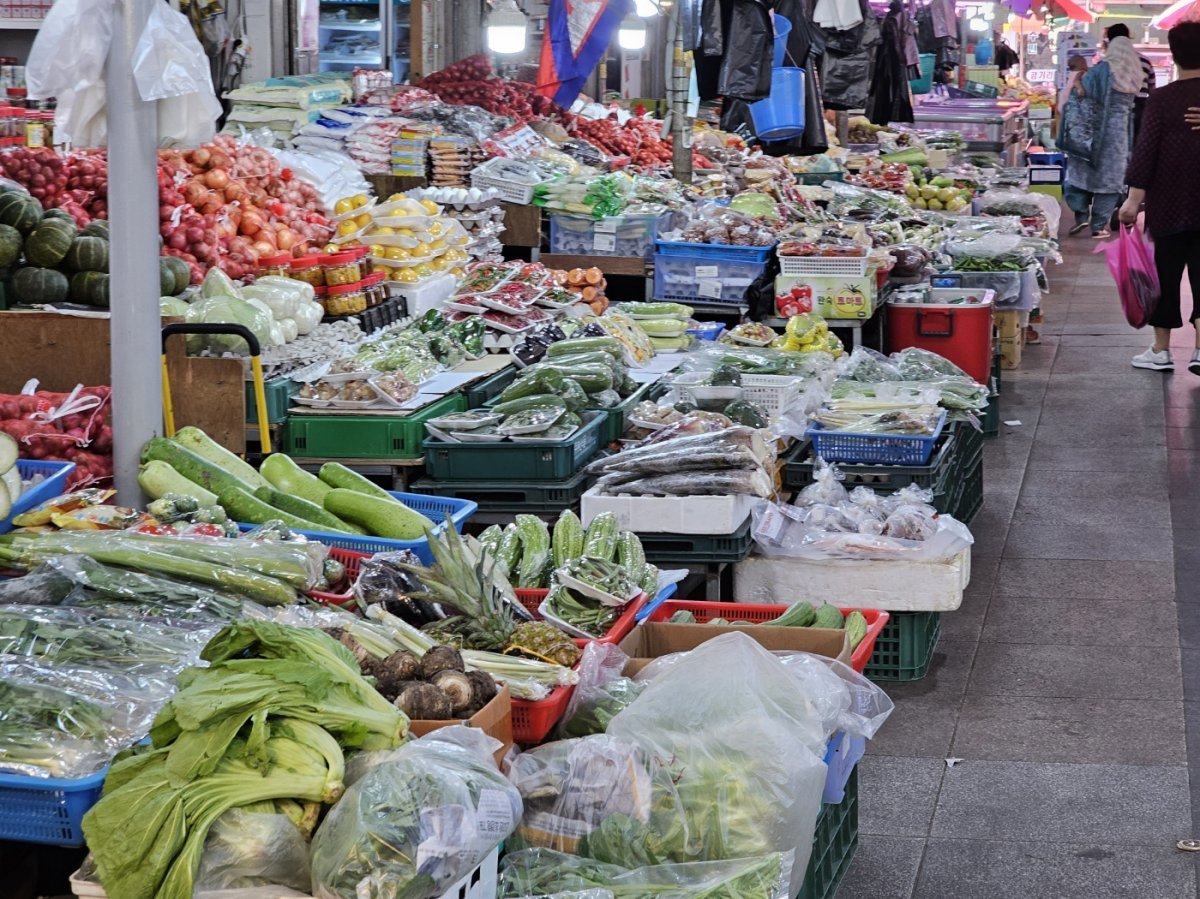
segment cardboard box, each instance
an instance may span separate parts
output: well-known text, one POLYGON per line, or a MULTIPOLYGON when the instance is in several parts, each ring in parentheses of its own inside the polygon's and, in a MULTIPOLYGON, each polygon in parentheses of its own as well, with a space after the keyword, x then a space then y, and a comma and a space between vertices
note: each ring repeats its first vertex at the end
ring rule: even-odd
POLYGON ((740 633, 749 636, 765 648, 772 651, 788 650, 809 652, 837 659, 848 665, 852 656, 845 630, 813 628, 775 627, 767 625, 741 626, 723 626, 708 624, 675 624, 667 622, 642 622, 618 645, 631 658, 623 673, 630 675, 639 671, 655 658, 672 653, 692 650, 714 637, 728 633, 740 633))
POLYGON ((1019 311, 1014 310, 995 310, 995 319, 998 332, 1000 338, 1015 338, 1020 336, 1023 330, 1019 311))
POLYGON ((781 275, 776 278, 775 286, 776 296, 787 295, 796 285, 810 292, 813 310, 828 320, 863 319, 871 317, 875 313, 877 297, 875 273, 870 273, 862 277, 799 275, 781 275))
POLYGON ((512 713, 511 697, 509 689, 506 685, 501 685, 497 695, 483 708, 468 719, 424 720, 410 720, 409 724, 410 732, 417 737, 423 736, 441 728, 460 724, 481 729, 488 735, 501 742, 503 746, 494 754, 498 767, 509 749, 513 746, 512 713))
POLYGON ((1003 369, 1015 369, 1019 368, 1022 360, 1024 344, 1024 335, 1010 338, 1002 337, 1000 341, 1001 364, 1003 369))

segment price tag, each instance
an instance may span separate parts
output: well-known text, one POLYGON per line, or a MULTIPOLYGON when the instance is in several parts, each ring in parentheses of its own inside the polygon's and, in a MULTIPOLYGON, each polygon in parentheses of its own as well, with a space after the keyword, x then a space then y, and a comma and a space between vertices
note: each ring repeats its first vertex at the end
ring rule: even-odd
POLYGON ((615 233, 597 233, 594 236, 593 245, 595 252, 614 252, 616 248, 616 238, 615 233))
POLYGON ((721 280, 711 279, 700 279, 697 285, 697 292, 699 296, 710 298, 721 298, 723 286, 721 280))
POLYGON ((713 265, 695 266, 695 277, 698 279, 715 279, 719 277, 720 273, 719 266, 713 265))
POLYGON ((615 233, 618 223, 616 219, 602 219, 594 223, 594 229, 595 233, 615 233))

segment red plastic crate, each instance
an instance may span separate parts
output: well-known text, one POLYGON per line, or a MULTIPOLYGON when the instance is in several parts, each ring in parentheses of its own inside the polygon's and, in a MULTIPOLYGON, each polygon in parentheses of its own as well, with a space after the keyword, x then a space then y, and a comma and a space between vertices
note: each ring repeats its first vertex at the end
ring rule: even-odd
MULTIPOLYGON (((589 642, 610 643, 619 643, 631 632, 636 622, 637 614, 650 597, 643 593, 631 600, 604 636, 591 640, 584 638, 574 638, 576 645, 582 648, 589 642)), ((516 588, 514 592, 518 600, 533 616, 535 620, 543 620, 538 608, 548 594, 548 588, 516 588)))
POLYGON ((356 604, 353 589, 353 583, 359 572, 361 564, 364 559, 370 558, 371 554, 363 553, 334 547, 330 549, 329 557, 339 562, 345 566, 350 587, 343 593, 330 593, 318 591, 310 591, 307 595, 320 604, 334 606, 354 611, 356 604))
MULTIPOLYGON (((712 602, 677 600, 669 600, 660 604, 648 617, 649 621, 665 621, 677 611, 690 611, 701 625, 715 618, 722 618, 760 623, 770 622, 784 613, 789 606, 783 605, 766 605, 729 602, 712 602)), ((866 619, 868 627, 867 634, 852 653, 851 667, 861 674, 870 660, 876 640, 889 618, 887 611, 858 609, 866 619)), ((840 608, 844 617, 855 609, 840 608)))
POLYGON ((512 725, 514 742, 522 744, 537 744, 545 739, 565 713, 575 687, 575 685, 555 687, 546 699, 536 701, 512 699, 512 725))

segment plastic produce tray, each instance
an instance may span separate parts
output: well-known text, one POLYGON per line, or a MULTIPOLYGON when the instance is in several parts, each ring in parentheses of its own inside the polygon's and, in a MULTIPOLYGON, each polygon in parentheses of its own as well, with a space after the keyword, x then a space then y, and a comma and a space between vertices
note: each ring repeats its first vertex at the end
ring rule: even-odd
POLYGON ((638 534, 648 561, 657 564, 661 562, 695 562, 700 564, 738 562, 746 558, 753 546, 752 521, 748 519, 734 534, 714 536, 705 535, 654 533, 638 534))
POLYGON ((497 398, 510 383, 515 380, 518 370, 514 364, 500 370, 486 378, 466 387, 464 393, 468 409, 477 409, 497 398))
MULTIPOLYGON (((300 385, 285 376, 265 381, 264 386, 268 423, 278 423, 286 420, 293 396, 298 392, 300 385)), ((257 425, 258 421, 253 382, 249 381, 245 383, 246 424, 257 425)))
MULTIPOLYGON (((574 642, 582 649, 589 642, 612 644, 622 641, 632 630, 636 623, 638 614, 650 599, 644 594, 640 594, 627 604, 625 608, 605 634, 598 638, 574 638, 574 642)), ((532 614, 535 620, 544 620, 538 608, 548 594, 548 588, 517 588, 513 591, 524 608, 532 614)), ((671 585, 671 593, 676 585, 671 585)))
POLYGON ((478 503, 478 511, 486 513, 506 513, 527 512, 535 514, 556 514, 567 508, 578 507, 582 495, 586 492, 590 477, 581 471, 566 481, 523 482, 505 481, 497 483, 476 480, 462 481, 444 481, 425 478, 414 482, 409 486, 414 492, 471 499, 478 503))
POLYGON ((434 480, 455 481, 537 481, 569 479, 585 465, 600 448, 602 431, 608 419, 607 414, 595 414, 565 440, 555 441, 479 443, 450 443, 428 438, 424 441, 426 471, 434 480))
POLYGON ((945 425, 946 415, 943 411, 933 434, 928 436, 861 434, 828 431, 819 425, 811 426, 807 433, 813 444, 815 453, 830 462, 855 462, 890 465, 926 465, 933 451, 934 446, 945 425))
MULTIPOLYGON (((293 532, 331 547, 369 554, 403 550, 410 550, 426 565, 432 564, 433 556, 425 537, 413 540, 405 540, 297 529, 293 532)), ((455 530, 461 533, 463 523, 478 509, 477 504, 470 500, 426 495, 422 494, 388 491, 391 496, 409 508, 426 516, 440 528, 449 514, 455 530)), ((239 523, 239 527, 245 532, 254 529, 257 525, 239 523)))
POLYGON ((286 453, 296 458, 334 459, 338 458, 419 459, 423 452, 422 443, 425 438, 425 422, 431 418, 466 409, 466 398, 460 393, 445 396, 406 416, 370 415, 315 415, 293 414, 289 416, 284 443, 286 453))
POLYGON ((99 800, 107 769, 79 779, 45 779, 0 773, 0 839, 70 847, 83 846, 84 838, 81 823, 82 817, 99 800))
MULTIPOLYGON (((945 489, 958 467, 960 439, 956 430, 944 429, 927 465, 873 465, 862 463, 838 463, 837 467, 844 476, 843 485, 848 489, 862 485, 883 492, 893 492, 913 484, 936 493, 945 489)), ((814 482, 817 457, 812 453, 812 443, 800 442, 784 456, 783 482, 785 487, 800 490, 814 482)))
MULTIPOLYGON (((675 612, 688 611, 694 615, 699 626, 719 617, 732 621, 745 621, 764 623, 775 620, 787 610, 788 604, 768 605, 732 602, 717 602, 682 600, 671 600, 661 601, 656 599, 642 619, 657 622, 667 621, 675 612)), ((883 610, 860 610, 866 619, 868 627, 867 634, 851 654, 851 667, 862 674, 871 659, 875 644, 892 614, 883 610)), ((842 607, 843 616, 848 615, 854 609, 842 607)))
POLYGON ((796 899, 834 899, 841 881, 852 860, 858 844, 858 787, 857 768, 853 768, 845 788, 845 798, 839 804, 823 804, 817 819, 812 852, 802 885, 796 899))
POLYGON ((345 565, 347 577, 350 585, 347 590, 341 593, 332 593, 320 591, 309 591, 308 596, 320 604, 352 609, 356 605, 352 586, 358 575, 363 560, 370 558, 372 554, 343 549, 334 547, 330 549, 329 557, 345 565))
POLYGON ((940 632, 941 612, 892 612, 890 619, 877 639, 873 656, 864 672, 867 677, 876 681, 910 681, 922 679, 928 671, 940 632))
POLYGON ((744 259, 694 258, 658 254, 654 258, 654 298, 659 301, 681 302, 687 304, 697 303, 742 304, 747 289, 763 273, 765 262, 744 259))

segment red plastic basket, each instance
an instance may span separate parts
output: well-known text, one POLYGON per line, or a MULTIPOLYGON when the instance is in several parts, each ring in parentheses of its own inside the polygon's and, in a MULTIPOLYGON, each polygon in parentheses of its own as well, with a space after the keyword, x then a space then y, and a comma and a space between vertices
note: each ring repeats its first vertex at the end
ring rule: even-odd
POLYGON ((555 687, 546 699, 536 701, 512 699, 512 725, 514 742, 527 745, 540 743, 547 737, 565 713, 575 687, 575 685, 555 687))
MULTIPOLYGON (((783 605, 766 605, 729 602, 712 602, 677 600, 669 600, 660 604, 648 617, 649 621, 665 621, 677 611, 688 611, 694 615, 698 624, 704 624, 714 618, 722 618, 763 623, 772 621, 784 613, 789 606, 783 605)), ((868 627, 867 634, 852 653, 851 667, 861 674, 870 660, 876 640, 889 618, 889 613, 885 611, 860 609, 867 622, 868 627)), ((855 609, 841 608, 844 617, 855 609)))
POLYGON ((355 609, 355 599, 353 591, 353 584, 358 575, 361 564, 364 559, 370 558, 371 554, 333 547, 329 553, 329 557, 339 562, 345 567, 348 580, 351 586, 344 593, 330 593, 318 591, 309 591, 308 596, 319 603, 351 610, 355 609))
MULTIPOLYGON (((636 622, 637 614, 650 597, 643 593, 629 602, 619 617, 615 620, 607 633, 601 637, 591 640, 584 638, 574 638, 577 645, 582 649, 588 642, 617 643, 624 639, 632 630, 636 622)), ((535 620, 543 620, 538 608, 548 594, 548 588, 518 588, 514 591, 518 600, 533 616, 535 620)))

